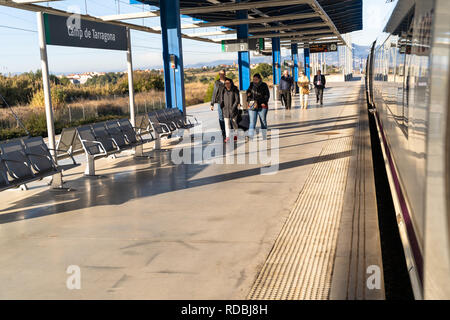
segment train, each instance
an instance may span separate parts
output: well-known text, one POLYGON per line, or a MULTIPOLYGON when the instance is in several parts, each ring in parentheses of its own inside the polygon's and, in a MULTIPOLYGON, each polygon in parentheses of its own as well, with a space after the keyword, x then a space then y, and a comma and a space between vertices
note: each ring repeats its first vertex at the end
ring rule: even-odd
POLYGON ((450 0, 397 0, 382 33, 372 45, 367 61, 365 74, 366 94, 369 111, 374 115, 391 191, 393 197, 396 216, 412 288, 416 299, 450 299, 450 95, 450 0))

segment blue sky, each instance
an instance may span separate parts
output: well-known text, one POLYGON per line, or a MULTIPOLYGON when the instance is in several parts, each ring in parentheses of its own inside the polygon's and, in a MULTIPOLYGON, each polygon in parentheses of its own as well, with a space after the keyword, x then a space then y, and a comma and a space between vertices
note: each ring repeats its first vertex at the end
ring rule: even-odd
MULTIPOLYGON (((36 13, 0 6, 0 41, 1 45, 0 58, 0 73, 7 74, 40 69, 40 62, 36 20, 36 13)), ((124 52, 88 49, 48 46, 50 72, 55 74, 72 72, 126 70, 126 56, 124 52)), ((386 0, 364 0, 364 30, 353 33, 353 42, 362 45, 368 45, 373 42, 382 30, 386 22, 387 14, 394 4, 386 4, 386 0)), ((159 35, 133 31, 132 36, 133 56, 135 68, 149 68, 158 67, 162 64, 161 39, 159 35)), ((200 63, 206 64, 218 60, 237 60, 237 53, 221 53, 218 45, 183 39, 184 61, 185 65, 200 63)), ((119 9, 115 0, 87 0, 87 12, 92 15, 106 15, 119 13, 134 12, 142 9, 142 5, 131 6, 127 0, 119 0, 119 9)), ((53 7, 67 10, 78 6, 82 13, 86 13, 85 1, 77 0, 67 0, 51 3, 53 7)), ((143 24, 147 26, 159 26, 159 18, 152 18, 143 20, 136 20, 132 23, 143 24)), ((188 23, 192 21, 186 20, 182 22, 188 23)))

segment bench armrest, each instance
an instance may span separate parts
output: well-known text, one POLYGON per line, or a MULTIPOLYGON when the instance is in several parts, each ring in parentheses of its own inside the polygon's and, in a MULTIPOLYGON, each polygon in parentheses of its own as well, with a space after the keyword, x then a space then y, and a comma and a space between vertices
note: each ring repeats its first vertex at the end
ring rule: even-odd
POLYGON ((88 140, 82 139, 79 140, 83 143, 86 142, 95 143, 93 144, 98 144, 102 150, 102 154, 105 155, 107 155, 106 149, 105 148, 101 142, 88 140))

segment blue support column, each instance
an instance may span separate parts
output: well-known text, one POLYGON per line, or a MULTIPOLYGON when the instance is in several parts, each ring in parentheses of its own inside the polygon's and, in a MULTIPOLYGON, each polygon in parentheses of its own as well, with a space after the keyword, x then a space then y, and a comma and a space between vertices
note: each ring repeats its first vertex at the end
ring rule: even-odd
POLYGON ((279 37, 275 37, 277 38, 272 38, 272 54, 273 74, 273 83, 274 85, 278 85, 280 84, 281 76, 281 42, 279 37))
POLYGON ((164 1, 160 1, 160 15, 162 39, 163 58, 164 68, 165 91, 166 101, 166 108, 177 108, 185 114, 185 99, 184 76, 184 72, 182 46, 181 30, 180 11, 180 5, 179 0, 166 0, 164 1))
POLYGON ((304 61, 305 71, 304 69, 305 75, 309 78, 307 79, 311 79, 310 58, 310 49, 308 48, 304 48, 304 61))
MULTIPOLYGON (((246 90, 249 88, 250 84, 251 71, 250 70, 250 51, 242 51, 238 53, 239 77, 239 82, 240 90, 246 90)), ((237 25, 237 39, 248 39, 248 24, 244 25, 237 25)), ((241 10, 237 12, 237 19, 248 19, 248 10, 241 10)), ((236 2, 241 2, 241 0, 237 0, 236 2)))
POLYGON ((299 91, 298 84, 297 86, 299 72, 298 71, 298 44, 296 43, 292 43, 291 46, 291 52, 293 63, 294 61, 293 75, 296 91, 294 92, 298 93, 299 91))

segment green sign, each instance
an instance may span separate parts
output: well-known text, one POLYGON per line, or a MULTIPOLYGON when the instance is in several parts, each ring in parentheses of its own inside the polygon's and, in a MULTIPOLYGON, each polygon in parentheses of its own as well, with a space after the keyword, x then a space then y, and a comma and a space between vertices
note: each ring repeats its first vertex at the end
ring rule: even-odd
POLYGON ((257 51, 259 52, 265 49, 265 43, 263 38, 259 38, 261 39, 250 39, 222 40, 222 52, 229 52, 250 51, 257 51))
POLYGON ((52 45, 89 48, 117 50, 126 51, 128 46, 126 28, 121 26, 81 19, 79 15, 75 14, 69 17, 49 14, 44 14, 45 31, 47 44, 52 45))

